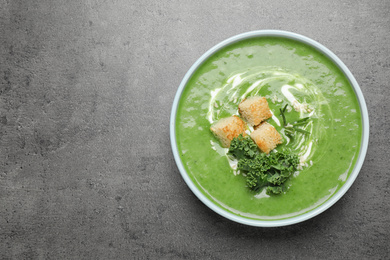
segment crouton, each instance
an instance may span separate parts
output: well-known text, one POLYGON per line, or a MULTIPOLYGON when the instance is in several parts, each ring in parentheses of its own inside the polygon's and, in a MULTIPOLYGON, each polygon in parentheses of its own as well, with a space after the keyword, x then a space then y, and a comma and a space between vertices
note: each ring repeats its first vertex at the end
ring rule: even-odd
POLYGON ((210 129, 213 133, 220 141, 223 147, 227 148, 230 147, 230 143, 233 138, 237 137, 241 134, 245 135, 246 125, 246 124, 242 119, 235 115, 230 117, 221 119, 213 125, 212 125, 210 129))
POLYGON ((258 125, 263 121, 273 116, 271 112, 267 101, 265 97, 261 97, 257 96, 259 97, 252 97, 245 99, 239 104, 238 108, 239 112, 243 118, 247 121, 249 125, 254 126, 258 125))
POLYGON ((282 139, 281 136, 275 128, 270 124, 266 122, 264 122, 258 126, 251 134, 251 137, 257 145, 261 151, 267 154, 277 146, 277 145, 282 143, 282 139))

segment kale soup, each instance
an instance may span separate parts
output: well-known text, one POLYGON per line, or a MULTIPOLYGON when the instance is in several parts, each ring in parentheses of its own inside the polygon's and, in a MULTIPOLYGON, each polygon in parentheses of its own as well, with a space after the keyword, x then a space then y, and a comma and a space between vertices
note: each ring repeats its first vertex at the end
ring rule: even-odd
MULTIPOLYGON (((180 162, 182 169, 195 189, 198 196, 203 196, 207 202, 231 215, 254 220, 269 221, 292 218, 309 212, 325 203, 341 189, 354 169, 361 152, 363 132, 362 106, 350 81, 343 71, 327 55, 310 45, 296 39, 274 35, 262 35, 235 40, 218 49, 199 62, 188 77, 178 98, 173 120, 174 147, 177 151, 176 161, 180 162), (268 104, 270 113, 265 122, 279 134, 280 140, 269 154, 263 154, 261 158, 268 158, 281 151, 295 156, 297 165, 283 184, 283 189, 278 190, 277 194, 269 193, 264 189, 248 190, 247 174, 237 169, 237 162, 229 154, 229 149, 209 129, 218 122, 229 117, 243 118, 237 107, 245 100, 254 97, 262 97, 268 104)), ((246 125, 247 140, 254 129, 250 125, 246 125)))

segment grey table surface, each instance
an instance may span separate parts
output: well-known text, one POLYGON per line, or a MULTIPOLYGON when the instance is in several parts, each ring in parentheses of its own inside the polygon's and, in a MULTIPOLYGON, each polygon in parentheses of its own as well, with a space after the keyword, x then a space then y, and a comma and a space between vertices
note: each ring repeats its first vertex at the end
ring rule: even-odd
POLYGON ((98 0, 94 1, 0 0, 0 259, 339 259, 390 259, 389 133, 390 18, 390 1, 280 1, 276 0, 258 1, 168 1, 98 0), (324 213, 303 223, 279 228, 253 228, 229 221, 214 213, 195 197, 182 179, 174 161, 169 141, 169 120, 173 98, 184 75, 197 58, 218 42, 237 34, 259 29, 281 29, 305 35, 325 45, 341 58, 355 76, 366 99, 370 118, 370 139, 367 157, 358 178, 344 197, 324 213))

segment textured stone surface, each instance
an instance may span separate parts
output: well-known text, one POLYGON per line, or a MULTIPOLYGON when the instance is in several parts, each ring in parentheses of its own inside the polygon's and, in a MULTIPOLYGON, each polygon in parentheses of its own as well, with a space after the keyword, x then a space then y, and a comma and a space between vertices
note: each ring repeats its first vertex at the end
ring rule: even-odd
POLYGON ((342 259, 389 259, 390 221, 389 121, 390 29, 390 2, 386 0, 370 1, 205 1, 158 1, 98 0, 94 1, 0 0, 0 259, 240 259, 342 259), (182 77, 196 59, 208 49, 220 41, 239 33, 259 29, 281 29, 296 32, 315 39, 335 52, 351 70, 360 84, 368 106, 371 130, 368 154, 359 177, 345 196, 326 212, 304 223, 282 228, 255 228, 243 226, 224 219, 207 208, 193 195, 181 178, 172 156, 169 140, 169 118, 172 101, 182 77))

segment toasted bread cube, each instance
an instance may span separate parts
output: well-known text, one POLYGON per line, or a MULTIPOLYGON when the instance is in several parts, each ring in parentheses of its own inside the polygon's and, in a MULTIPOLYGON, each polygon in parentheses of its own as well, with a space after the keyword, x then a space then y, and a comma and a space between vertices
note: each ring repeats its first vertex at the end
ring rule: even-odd
POLYGON ((270 124, 266 122, 264 122, 258 126, 251 134, 251 137, 257 145, 261 151, 267 154, 277 146, 277 145, 282 143, 282 138, 281 136, 275 128, 270 124))
POLYGON ((237 137, 241 134, 245 135, 246 125, 246 124, 242 119, 235 115, 230 117, 221 119, 213 125, 212 125, 210 129, 213 133, 220 141, 223 147, 227 148, 230 147, 230 143, 233 138, 237 137))
POLYGON ((265 97, 261 97, 257 96, 258 97, 252 97, 245 99, 239 104, 238 108, 239 112, 244 119, 252 126, 254 126, 258 125, 263 121, 273 116, 271 112, 267 101, 265 97))

